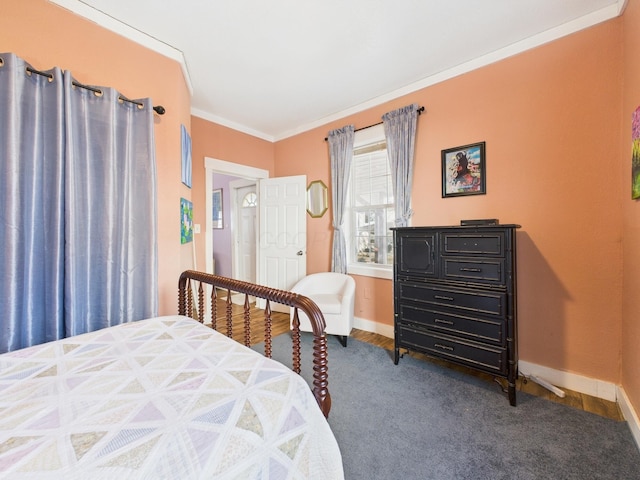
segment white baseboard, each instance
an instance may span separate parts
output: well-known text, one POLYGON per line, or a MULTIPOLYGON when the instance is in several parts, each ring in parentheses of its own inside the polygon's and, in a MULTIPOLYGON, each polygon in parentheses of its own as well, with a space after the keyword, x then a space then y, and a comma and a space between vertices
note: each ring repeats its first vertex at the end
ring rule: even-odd
POLYGON ((618 403, 625 419, 629 426, 633 437, 639 450, 640 448, 640 420, 631 403, 628 398, 624 389, 620 386, 618 389, 618 403))
POLYGON ((383 324, 369 320, 358 317, 354 317, 354 328, 365 331, 379 334, 386 337, 390 338, 394 338, 394 329, 393 325, 389 325, 383 324))
POLYGON ((534 375, 543 379, 560 388, 565 388, 592 396, 610 401, 617 401, 617 385, 612 383, 568 372, 558 370, 529 362, 521 360, 518 361, 519 373, 525 376, 534 375))

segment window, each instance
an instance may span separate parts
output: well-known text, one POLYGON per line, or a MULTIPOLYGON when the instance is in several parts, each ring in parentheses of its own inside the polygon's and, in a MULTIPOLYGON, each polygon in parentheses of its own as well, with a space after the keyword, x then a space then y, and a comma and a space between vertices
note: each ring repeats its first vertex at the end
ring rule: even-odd
POLYGON ((245 196, 242 202, 242 206, 243 208, 256 207, 257 205, 257 194, 254 192, 250 192, 245 195, 245 196))
POLYGON ((393 252, 392 233, 389 229, 394 226, 394 202, 392 180, 382 125, 356 132, 350 176, 345 221, 345 235, 347 239, 348 271, 356 274, 390 278, 393 264, 393 252))

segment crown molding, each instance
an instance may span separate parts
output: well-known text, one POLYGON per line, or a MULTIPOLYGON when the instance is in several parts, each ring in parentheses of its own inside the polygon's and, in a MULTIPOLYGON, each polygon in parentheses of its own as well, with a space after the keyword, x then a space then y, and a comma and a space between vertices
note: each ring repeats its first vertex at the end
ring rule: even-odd
POLYGON ((276 136, 275 141, 284 139, 333 122, 391 101, 395 99, 445 81, 518 54, 564 37, 598 24, 620 16, 623 12, 628 0, 618 0, 616 3, 564 24, 553 28, 462 64, 430 76, 368 101, 299 127, 276 136))
POLYGON ((190 76, 187 67, 183 52, 120 21, 78 0, 47 0, 51 3, 57 5, 106 29, 155 52, 179 63, 188 89, 191 95, 193 95, 193 88, 190 76))

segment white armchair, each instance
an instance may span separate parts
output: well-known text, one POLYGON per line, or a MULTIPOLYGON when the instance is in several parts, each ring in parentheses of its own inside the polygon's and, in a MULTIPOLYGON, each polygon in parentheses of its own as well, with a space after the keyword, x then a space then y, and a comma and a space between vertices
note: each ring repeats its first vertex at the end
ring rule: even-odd
MULTIPOLYGON (((326 324, 325 332, 329 335, 337 335, 343 346, 347 347, 347 339, 353 327, 355 292, 355 280, 348 275, 334 272, 323 272, 308 275, 297 282, 291 291, 308 297, 316 303, 323 314, 326 324)), ((300 331, 311 331, 310 321, 306 315, 299 310, 300 331)), ((294 310, 292 307, 290 314, 290 323, 292 327, 294 310)))

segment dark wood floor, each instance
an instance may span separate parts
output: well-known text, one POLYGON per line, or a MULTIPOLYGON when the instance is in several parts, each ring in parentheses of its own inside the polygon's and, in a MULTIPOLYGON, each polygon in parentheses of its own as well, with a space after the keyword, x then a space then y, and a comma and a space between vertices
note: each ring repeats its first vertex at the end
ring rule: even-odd
MULTIPOLYGON (((531 381, 527 381, 521 377, 517 383, 517 390, 548 399, 548 400, 584 410, 601 416, 623 422, 624 418, 617 403, 608 401, 563 388, 566 395, 562 399, 543 387, 531 381)), ((392 351, 394 347, 393 339, 374 333, 354 329, 351 334, 352 338, 392 351)), ((250 336, 252 345, 264 340, 264 311, 252 306, 251 313, 253 324, 250 336)), ((232 305, 232 337, 244 344, 244 308, 239 305, 232 305)), ((469 374, 478 376, 490 382, 495 381, 492 376, 464 367, 458 366, 417 353, 411 352, 407 354, 426 361, 442 364, 447 368, 459 369, 469 374)), ((284 313, 272 312, 272 335, 276 336, 289 331, 289 315, 284 313)), ((223 302, 219 302, 218 309, 219 322, 216 329, 226 334, 226 325, 224 321, 227 307, 223 302)), ((329 359, 329 373, 331 368, 329 359)))

